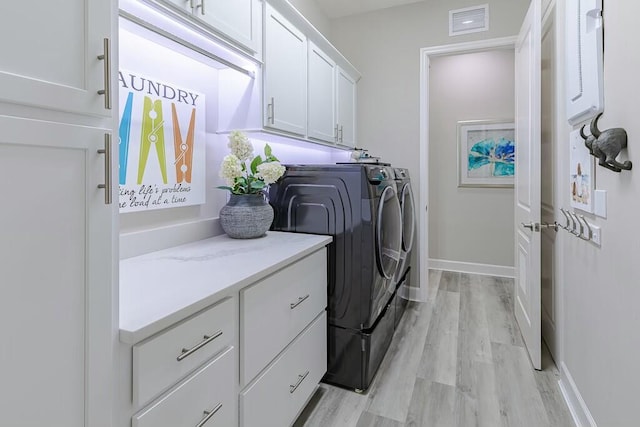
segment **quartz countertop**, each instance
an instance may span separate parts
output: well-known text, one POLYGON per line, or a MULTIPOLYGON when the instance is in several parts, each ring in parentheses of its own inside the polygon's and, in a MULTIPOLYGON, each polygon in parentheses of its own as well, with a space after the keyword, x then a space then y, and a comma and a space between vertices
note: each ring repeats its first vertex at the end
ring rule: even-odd
POLYGON ((265 237, 245 240, 233 239, 223 235, 127 259, 120 260, 120 336, 120 341, 129 344, 135 344, 166 328, 188 317, 243 288, 316 251, 332 241, 332 237, 328 236, 269 231, 265 237))

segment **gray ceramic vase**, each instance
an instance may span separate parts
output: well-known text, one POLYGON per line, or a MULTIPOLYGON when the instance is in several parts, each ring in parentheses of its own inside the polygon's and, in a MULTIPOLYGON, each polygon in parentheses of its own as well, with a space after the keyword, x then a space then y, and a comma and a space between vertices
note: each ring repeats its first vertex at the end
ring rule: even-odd
POLYGON ((273 209, 266 200, 263 194, 247 194, 239 195, 231 194, 230 199, 226 205, 220 210, 220 222, 223 229, 229 237, 239 239, 248 239, 262 237, 271 226, 274 216, 273 209))

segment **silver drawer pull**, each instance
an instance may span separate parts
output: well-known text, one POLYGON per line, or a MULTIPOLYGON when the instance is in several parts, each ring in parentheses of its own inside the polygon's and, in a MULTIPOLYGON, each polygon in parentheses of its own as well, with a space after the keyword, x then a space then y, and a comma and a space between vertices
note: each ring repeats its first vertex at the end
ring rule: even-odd
POLYGON ((195 346, 190 349, 183 348, 181 354, 177 357, 177 361, 181 361, 192 354, 198 350, 211 342, 222 335, 224 331, 220 330, 210 336, 204 335, 204 340, 195 346))
POLYGON ((303 297, 298 297, 298 301, 294 303, 290 303, 290 308, 293 309, 295 308, 307 299, 308 299, 310 295, 308 294, 303 297))
POLYGON ((197 427, 203 427, 215 413, 219 411, 222 407, 222 403, 220 403, 214 407, 211 411, 203 411, 205 416, 196 426, 197 427))
POLYGON ((290 385, 290 393, 294 393, 295 391, 308 375, 310 371, 306 371, 303 375, 298 375, 298 380, 295 385, 290 385))

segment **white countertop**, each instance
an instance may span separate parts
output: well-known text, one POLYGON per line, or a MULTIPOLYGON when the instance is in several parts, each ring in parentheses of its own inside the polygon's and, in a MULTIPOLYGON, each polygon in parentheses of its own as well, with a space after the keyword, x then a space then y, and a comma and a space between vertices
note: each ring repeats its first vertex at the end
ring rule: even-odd
POLYGON ((287 265, 312 253, 331 242, 332 236, 312 235, 269 231, 265 237, 245 240, 233 239, 223 235, 120 261, 120 341, 129 344, 135 344, 171 325, 192 315, 230 294, 265 277, 287 265))

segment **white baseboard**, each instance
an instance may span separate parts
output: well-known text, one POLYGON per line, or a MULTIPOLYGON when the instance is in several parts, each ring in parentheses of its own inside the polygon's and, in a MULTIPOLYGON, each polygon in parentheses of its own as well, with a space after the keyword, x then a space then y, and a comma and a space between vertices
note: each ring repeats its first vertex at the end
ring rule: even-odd
POLYGON ((560 375, 559 386, 566 403, 577 427, 597 427, 597 425, 590 413, 587 406, 578 390, 576 385, 567 367, 564 362, 560 362, 560 375))
POLYGON ((508 266, 493 265, 487 264, 473 263, 434 259, 429 259, 429 268, 434 269, 450 271, 492 276, 514 278, 515 276, 515 272, 514 267, 508 266))
POLYGON ((124 233, 120 235, 120 259, 124 259, 200 240, 223 234, 218 218, 212 218, 208 219, 200 220, 134 232, 124 233))

